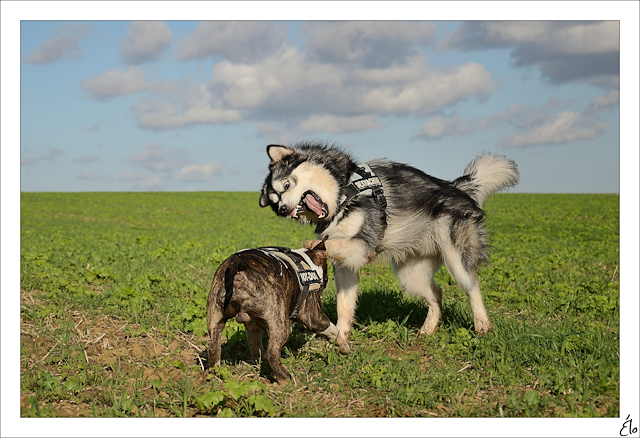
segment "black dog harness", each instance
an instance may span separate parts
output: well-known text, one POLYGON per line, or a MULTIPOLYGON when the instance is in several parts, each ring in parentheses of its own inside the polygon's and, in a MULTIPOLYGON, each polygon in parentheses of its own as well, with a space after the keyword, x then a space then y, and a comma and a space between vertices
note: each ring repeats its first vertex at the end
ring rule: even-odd
POLYGON ((312 269, 313 264, 308 256, 293 251, 289 248, 283 247, 261 247, 257 249, 279 258, 282 261, 289 264, 295 269, 300 287, 301 293, 297 303, 289 318, 293 320, 297 319, 301 307, 307 297, 312 293, 320 292, 326 283, 316 270, 312 269))
POLYGON ((352 174, 350 183, 347 187, 338 207, 338 212, 345 207, 355 198, 361 195, 369 196, 373 197, 377 205, 384 210, 386 208, 387 202, 384 193, 382 184, 380 180, 373 172, 367 164, 360 164, 358 169, 352 174))

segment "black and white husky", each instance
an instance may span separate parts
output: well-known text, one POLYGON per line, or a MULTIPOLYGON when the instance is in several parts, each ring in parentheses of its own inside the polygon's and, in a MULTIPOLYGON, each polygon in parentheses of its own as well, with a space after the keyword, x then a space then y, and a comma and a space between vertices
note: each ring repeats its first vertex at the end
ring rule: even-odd
POLYGON ((433 276, 443 263, 469 297, 476 332, 483 334, 492 328, 482 299, 477 272, 480 264, 488 259, 483 203, 492 193, 516 185, 520 179, 516 163, 507 157, 483 154, 470 163, 462 176, 450 182, 433 177, 411 166, 380 159, 358 165, 348 153, 334 146, 316 142, 304 142, 291 147, 271 145, 266 148, 271 161, 259 202, 261 207, 271 206, 276 214, 316 225, 318 239, 328 238, 325 244, 328 256, 332 259, 337 290, 337 327, 343 351, 348 351, 347 341, 353 321, 358 294, 359 268, 376 258, 392 261, 396 276, 407 293, 423 297, 429 305, 428 315, 419 332, 431 334, 436 331, 442 312, 442 292, 433 276))

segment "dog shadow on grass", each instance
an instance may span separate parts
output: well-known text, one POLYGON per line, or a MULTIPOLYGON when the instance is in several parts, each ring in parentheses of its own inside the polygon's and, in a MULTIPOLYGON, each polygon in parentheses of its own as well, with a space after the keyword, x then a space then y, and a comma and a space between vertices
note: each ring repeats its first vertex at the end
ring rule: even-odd
MULTIPOLYGON (((364 290, 360 293, 355 317, 357 324, 366 325, 371 322, 382 323, 392 320, 399 324, 403 322, 407 328, 417 331, 423 324, 430 308, 422 298, 410 296, 401 291, 384 288, 373 288, 364 290)), ((472 326, 473 320, 468 302, 460 300, 451 303, 445 300, 443 304, 443 313, 440 324, 441 327, 451 327, 455 329, 462 327, 467 328, 472 326)), ((323 310, 332 322, 337 320, 337 310, 336 295, 330 295, 323 302, 323 310)))
MULTIPOLYGON (((232 336, 228 337, 227 341, 222 343, 221 348, 221 358, 222 362, 226 362, 234 365, 243 362, 251 362, 251 357, 244 330, 236 330, 232 336)), ((206 370, 209 366, 208 361, 208 352, 206 349, 198 354, 195 360, 201 362, 206 370)), ((264 334, 263 336, 263 342, 266 347, 268 340, 264 334)))

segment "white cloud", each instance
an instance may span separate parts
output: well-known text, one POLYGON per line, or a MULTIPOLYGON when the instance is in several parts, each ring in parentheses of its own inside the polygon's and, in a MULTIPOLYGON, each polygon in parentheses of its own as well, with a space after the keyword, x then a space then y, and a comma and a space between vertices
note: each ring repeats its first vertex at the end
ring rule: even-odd
MULTIPOLYGON (((468 62, 462 66, 443 69, 429 67, 425 63, 407 66, 406 70, 413 70, 420 75, 419 79, 409 82, 399 83, 389 80, 383 85, 373 86, 365 92, 362 97, 361 108, 375 113, 394 114, 413 114, 424 115, 434 113, 448 106, 472 96, 487 96, 494 90, 495 85, 492 80, 492 75, 481 65, 472 62, 468 62)), ((371 76, 371 72, 364 71, 360 76, 364 79, 371 76)), ((413 72, 406 71, 399 73, 410 74, 413 72)))
POLYGON ((113 177, 109 175, 102 175, 96 174, 90 171, 81 171, 76 174, 76 178, 80 180, 91 181, 102 181, 111 182, 113 181, 113 177))
POLYGON ((261 138, 266 138, 270 143, 287 144, 295 142, 297 137, 293 131, 289 129, 283 124, 278 122, 271 121, 269 122, 259 122, 257 126, 257 135, 261 138))
POLYGON ((87 91, 93 99, 97 99, 134 94, 143 91, 148 91, 149 87, 144 71, 139 67, 133 66, 128 68, 125 72, 115 69, 89 79, 81 81, 81 87, 87 91))
POLYGON ((447 136, 455 136, 466 135, 489 129, 498 123, 509 123, 524 126, 530 125, 541 119, 546 117, 546 111, 555 107, 556 103, 550 102, 542 108, 534 109, 521 105, 515 104, 510 105, 507 110, 495 114, 486 118, 474 118, 467 120, 462 120, 457 112, 448 118, 438 115, 428 120, 414 137, 421 137, 427 139, 432 139, 447 136))
POLYGON ((158 60, 162 55, 164 50, 172 45, 172 33, 171 29, 166 23, 157 21, 132 21, 127 32, 127 36, 125 40, 120 40, 119 56, 128 64, 140 64, 145 62, 158 60))
POLYGON ((67 58, 77 59, 82 58, 82 51, 78 43, 92 34, 92 27, 82 24, 67 24, 58 28, 50 39, 44 41, 40 47, 25 57, 24 61, 28 63, 39 64, 45 64, 50 63, 67 58))
POLYGON ((529 107, 525 105, 512 104, 505 110, 492 115, 486 118, 473 118, 463 121, 457 113, 447 118, 439 115, 427 121, 419 132, 415 134, 414 138, 435 139, 446 136, 468 135, 490 129, 497 125, 508 125, 520 132, 507 135, 501 138, 497 144, 507 147, 516 147, 549 144, 561 144, 579 140, 594 139, 604 134, 610 126, 592 115, 593 111, 588 110, 583 113, 565 110, 555 114, 551 112, 569 104, 552 98, 546 104, 539 107, 529 107))
POLYGON ((597 138, 609 129, 609 125, 603 122, 582 115, 572 111, 565 111, 555 115, 551 116, 542 123, 522 133, 509 135, 500 140, 500 145, 507 147, 518 147, 534 145, 555 144, 560 144, 567 143, 578 140, 591 140, 597 138))
POLYGON ((138 181, 144 179, 145 179, 145 174, 141 172, 120 172, 119 177, 120 180, 127 181, 138 181))
POLYGON ((482 38, 476 41, 476 46, 483 45, 501 46, 516 44, 521 44, 537 46, 544 46, 550 53, 572 55, 603 53, 618 51, 620 47, 619 38, 620 24, 616 21, 587 22, 571 21, 486 21, 480 22, 465 23, 448 37, 448 43, 457 46, 470 45, 470 42, 465 40, 473 37, 469 31, 482 38))
POLYGON ((339 133, 362 131, 377 129, 383 126, 376 121, 377 117, 372 115, 368 115, 349 117, 342 117, 330 115, 313 115, 305 120, 299 125, 299 129, 304 132, 316 132, 339 133))
POLYGON ((182 60, 200 59, 212 56, 219 56, 234 62, 251 62, 269 55, 280 47, 287 33, 286 26, 270 21, 205 21, 200 24, 192 34, 186 36, 181 42, 178 52, 178 58, 182 60))
POLYGON ((143 98, 139 101, 131 108, 136 118, 139 127, 147 129, 161 130, 174 129, 201 124, 236 123, 241 121, 242 117, 240 111, 224 109, 218 106, 215 108, 204 93, 199 100, 182 105, 178 103, 165 102, 143 98))
POLYGON ((147 81, 146 75, 143 69, 137 66, 130 66, 123 72, 117 69, 111 70, 86 80, 81 81, 80 85, 88 93, 90 97, 97 100, 146 92, 150 92, 161 95, 177 92, 179 88, 177 81, 173 80, 153 82, 147 81))
POLYGON ((404 60, 417 54, 419 47, 427 46, 433 43, 438 25, 434 22, 422 21, 415 22, 407 21, 334 21, 330 22, 316 21, 305 22, 304 29, 310 36, 303 48, 313 58, 323 63, 355 63, 360 66, 381 68, 404 60))
POLYGON ((471 62, 458 66, 438 68, 427 65, 424 55, 418 55, 407 60, 405 64, 378 69, 350 68, 313 62, 292 48, 288 48, 273 56, 253 65, 235 64, 225 60, 214 66, 212 84, 220 89, 225 102, 230 107, 243 110, 259 110, 262 115, 273 117, 308 117, 315 114, 329 113, 342 116, 399 114, 422 115, 433 113, 449 105, 474 95, 484 96, 492 92, 495 86, 490 73, 481 65, 471 62))
POLYGON ((148 177, 142 172, 120 172, 119 177, 119 181, 133 181, 133 188, 140 190, 159 190, 164 188, 165 186, 164 182, 162 178, 158 176, 148 177))
POLYGON ((84 171, 76 174, 76 176, 78 179, 85 180, 90 180, 95 179, 98 177, 89 171, 84 171))
POLYGON ((195 182, 216 181, 222 173, 222 166, 218 161, 205 164, 193 164, 184 158, 185 154, 183 150, 176 150, 160 144, 150 144, 143 151, 127 158, 126 161, 131 162, 136 166, 161 174, 149 177, 143 172, 120 172, 118 180, 134 182, 134 187, 138 189, 155 189, 165 187, 166 182, 172 180, 188 182, 195 182))
POLYGON ((153 172, 170 172, 183 166, 191 161, 188 153, 184 148, 178 149, 167 147, 161 143, 153 143, 146 146, 144 150, 136 154, 127 157, 125 161, 130 162, 135 166, 149 170, 153 172))
POLYGON ((195 164, 187 165, 181 168, 175 178, 176 180, 181 181, 194 182, 215 181, 222 171, 222 167, 220 163, 216 162, 206 164, 198 165, 195 164))
POLYGON ((611 90, 604 95, 599 96, 593 99, 592 100, 588 109, 589 113, 595 113, 612 107, 619 106, 620 100, 620 90, 611 90))
POLYGON ((164 188, 164 183, 161 178, 156 176, 157 177, 151 177, 147 178, 137 181, 134 185, 137 189, 142 190, 160 190, 164 188))
POLYGON ((56 156, 66 154, 63 150, 56 148, 49 148, 48 152, 37 157, 33 158, 21 158, 20 163, 22 165, 28 165, 36 163, 42 161, 53 161, 56 156))
POLYGON ((456 114, 449 118, 444 118, 439 115, 427 121, 423 126, 419 133, 416 134, 416 137, 435 138, 452 135, 463 135, 471 133, 471 128, 469 123, 462 123, 458 114, 456 114))
POLYGON ((475 50, 497 48, 511 48, 512 62, 517 66, 537 66, 543 75, 554 82, 564 82, 576 80, 589 83, 599 83, 606 86, 617 86, 619 79, 619 51, 620 23, 616 21, 592 22, 570 21, 523 21, 477 22, 463 22, 455 31, 446 38, 440 46, 440 50, 475 50))
MULTIPOLYGON (((145 93, 131 109, 140 129, 171 130, 202 124, 238 123, 252 118, 269 124, 285 120, 292 126, 299 126, 300 132, 351 132, 378 128, 377 118, 387 115, 412 116, 430 115, 470 97, 486 97, 496 88, 491 75, 482 65, 473 62, 442 67, 428 65, 426 57, 416 49, 432 42, 435 30, 434 23, 419 22, 395 23, 379 22, 309 23, 306 30, 312 34, 306 46, 312 53, 298 50, 285 42, 286 27, 273 22, 205 22, 181 42, 179 56, 184 60, 216 55, 226 57, 213 65, 211 79, 205 84, 188 77, 180 84, 176 81, 149 81, 141 67, 129 66, 125 71, 113 70, 81 82, 81 86, 94 99, 145 93), (378 52, 387 57, 386 61, 377 63, 370 60, 378 52), (342 47, 331 53, 331 46, 343 35, 342 47)), ((258 133, 264 136, 265 124, 258 133)))
POLYGON ((114 69, 86 80, 81 81, 81 86, 91 98, 98 100, 141 93, 149 93, 153 98, 143 97, 135 104, 131 108, 139 127, 146 129, 163 130, 180 128, 200 124, 236 123, 241 121, 242 117, 239 111, 222 107, 221 99, 216 97, 206 84, 199 83, 192 79, 187 77, 182 85, 175 80, 148 81, 144 70, 138 66, 130 66, 124 71, 114 69))

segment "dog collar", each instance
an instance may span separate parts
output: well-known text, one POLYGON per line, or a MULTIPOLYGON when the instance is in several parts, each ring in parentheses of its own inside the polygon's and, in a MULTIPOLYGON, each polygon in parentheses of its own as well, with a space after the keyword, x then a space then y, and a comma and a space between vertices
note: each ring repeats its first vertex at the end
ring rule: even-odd
POLYGON ((379 207, 384 209, 387 203, 384 195, 383 186, 379 178, 373 172, 367 164, 359 164, 357 170, 353 172, 350 179, 350 183, 347 187, 338 207, 338 212, 342 209, 354 199, 362 195, 373 197, 376 203, 379 207))
POLYGON ((314 267, 316 266, 305 253, 294 251, 289 248, 283 247, 262 247, 257 249, 274 256, 282 261, 287 263, 293 267, 296 272, 301 292, 299 299, 290 315, 291 320, 297 319, 301 307, 308 295, 312 293, 320 292, 326 283, 323 278, 322 269, 319 273, 314 267))

